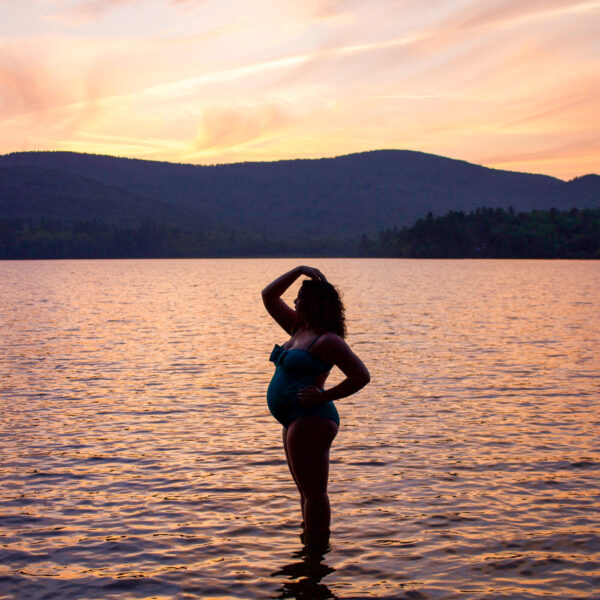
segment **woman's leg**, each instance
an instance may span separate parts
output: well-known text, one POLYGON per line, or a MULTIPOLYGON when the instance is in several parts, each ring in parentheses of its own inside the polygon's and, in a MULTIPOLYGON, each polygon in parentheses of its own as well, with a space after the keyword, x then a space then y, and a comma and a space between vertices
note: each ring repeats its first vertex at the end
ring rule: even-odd
POLYGON ((320 417, 313 416, 300 418, 292 422, 288 428, 286 439, 289 460, 298 486, 304 498, 304 513, 305 529, 308 543, 326 543, 329 535, 330 519, 330 505, 327 493, 327 487, 329 467, 329 450, 338 430, 338 425, 333 421, 320 417))
POLYGON ((282 435, 283 439, 283 443, 288 467, 300 494, 300 500, 302 516, 303 524, 304 527, 304 505, 305 499, 303 493, 293 469, 290 459, 287 441, 287 430, 284 426, 282 435))

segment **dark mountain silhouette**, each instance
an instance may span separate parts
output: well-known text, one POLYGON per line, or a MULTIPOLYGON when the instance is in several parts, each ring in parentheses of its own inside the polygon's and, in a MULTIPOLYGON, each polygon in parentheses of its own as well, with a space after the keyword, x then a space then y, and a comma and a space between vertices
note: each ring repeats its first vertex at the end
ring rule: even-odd
POLYGON ((561 188, 561 196, 566 207, 570 203, 574 207, 594 208, 600 206, 600 197, 599 193, 600 187, 600 176, 595 174, 588 174, 569 181, 561 188))
MULTIPOLYGON (((172 219, 174 214, 173 206, 155 198, 115 187, 98 180, 61 170, 20 165, 4 166, 0 163, 0 211, 2 218, 9 219, 17 218, 50 219, 63 222, 92 221, 120 224, 127 226, 147 221, 163 221, 172 219)), ((185 210, 182 216, 195 216, 195 212, 185 210)))
POLYGON ((600 176, 588 175, 567 182, 547 176, 497 170, 439 156, 404 150, 383 150, 324 159, 203 166, 158 162, 65 152, 27 152, 0 156, 0 218, 54 219, 63 223, 86 221, 135 227, 149 222, 175 226, 187 232, 208 226, 214 231, 261 240, 267 254, 285 247, 312 254, 316 244, 323 250, 341 248, 364 233, 372 235, 390 227, 411 225, 429 212, 439 216, 450 211, 470 211, 480 207, 511 207, 515 210, 589 208, 600 206, 600 176))

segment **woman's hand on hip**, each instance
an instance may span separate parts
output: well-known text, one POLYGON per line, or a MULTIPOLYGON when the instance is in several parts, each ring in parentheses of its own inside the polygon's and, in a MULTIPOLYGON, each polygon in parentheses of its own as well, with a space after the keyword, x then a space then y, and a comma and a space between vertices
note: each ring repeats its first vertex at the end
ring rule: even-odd
POLYGON ((312 408, 318 406, 323 403, 323 399, 321 397, 322 393, 321 389, 316 386, 312 385, 301 389, 297 392, 297 396, 301 404, 306 408, 312 408))

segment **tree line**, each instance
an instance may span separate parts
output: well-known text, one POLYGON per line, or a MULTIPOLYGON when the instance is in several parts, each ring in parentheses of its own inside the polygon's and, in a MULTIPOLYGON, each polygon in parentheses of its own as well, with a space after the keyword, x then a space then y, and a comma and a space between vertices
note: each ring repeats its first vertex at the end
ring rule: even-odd
POLYGON ((292 238, 278 238, 271 236, 267 230, 257 231, 212 226, 196 222, 184 227, 172 224, 149 221, 134 226, 102 223, 95 220, 67 222, 46 218, 0 219, 0 260, 17 259, 157 258, 295 256, 348 256, 356 253, 356 240, 319 236, 292 238))
POLYGON ((600 259, 600 209, 540 210, 517 213, 510 208, 506 211, 501 208, 479 208, 466 214, 462 211, 450 211, 445 216, 435 217, 431 212, 410 227, 386 229, 374 241, 363 235, 358 253, 363 256, 413 258, 525 258, 600 259))
POLYGON ((600 209, 540 210, 517 213, 513 209, 479 208, 472 212, 453 211, 436 218, 431 212, 410 227, 385 229, 374 240, 365 235, 360 239, 321 236, 276 238, 265 228, 261 232, 230 229, 220 229, 199 224, 192 229, 163 223, 147 222, 137 226, 126 226, 89 221, 63 222, 51 219, 0 219, 0 259, 125 258, 231 257, 258 256, 344 256, 418 258, 537 258, 600 259, 600 209))

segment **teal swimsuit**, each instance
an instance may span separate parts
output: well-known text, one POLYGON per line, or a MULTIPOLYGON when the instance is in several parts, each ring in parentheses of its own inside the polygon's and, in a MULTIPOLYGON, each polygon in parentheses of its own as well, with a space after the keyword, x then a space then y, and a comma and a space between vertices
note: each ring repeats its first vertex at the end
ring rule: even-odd
POLYGON ((315 407, 309 408, 303 406, 295 395, 299 390, 310 385, 316 385, 316 376, 327 372, 333 367, 308 352, 319 336, 316 337, 306 350, 300 349, 286 349, 279 345, 275 345, 269 360, 276 364, 276 369, 267 391, 267 404, 272 415, 286 428, 296 419, 308 416, 318 416, 332 420, 339 425, 339 415, 334 403, 330 401, 315 407))

